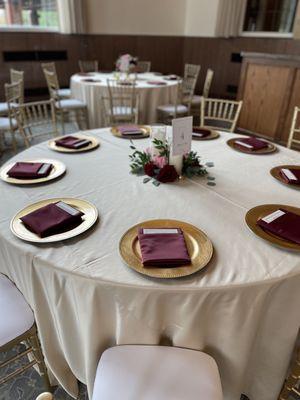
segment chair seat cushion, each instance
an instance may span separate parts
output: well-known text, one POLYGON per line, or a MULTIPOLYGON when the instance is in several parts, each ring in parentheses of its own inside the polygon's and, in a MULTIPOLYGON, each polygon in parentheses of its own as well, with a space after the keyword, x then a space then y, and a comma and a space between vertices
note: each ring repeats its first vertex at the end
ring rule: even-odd
MULTIPOLYGON (((175 114, 175 105, 161 105, 163 106, 159 106, 158 109, 160 112, 167 113, 172 115, 175 114)), ((180 105, 177 105, 176 112, 178 114, 183 114, 188 113, 188 107, 182 104, 178 104, 180 105)))
MULTIPOLYGON (((6 131, 10 129, 10 122, 9 118, 0 117, 0 131, 6 131)), ((11 119, 11 124, 13 128, 16 128, 17 126, 17 121, 15 119, 11 119)))
POLYGON ((0 317, 1 321, 0 328, 0 347, 8 343, 24 333, 32 327, 34 323, 34 314, 21 293, 13 283, 4 275, 0 273, 0 317))
POLYGON ((55 103, 56 108, 61 109, 74 109, 85 108, 86 106, 86 104, 76 99, 63 99, 58 102, 55 103))
POLYGON ((61 98, 70 98, 71 96, 71 90, 69 88, 65 88, 63 89, 59 89, 58 92, 58 96, 61 98))
MULTIPOLYGON (((7 115, 9 110, 8 107, 8 103, 5 102, 1 102, 0 105, 0 115, 7 115)), ((15 103, 11 103, 12 108, 13 107, 17 107, 19 105, 15 103)))
POLYGON ((222 400, 222 391, 218 369, 214 360, 209 356, 201 352, 173 347, 159 346, 144 346, 126 345, 110 348, 103 353, 98 365, 92 399, 97 400, 102 399, 119 400, 121 395, 122 400, 192 400, 222 400))
MULTIPOLYGON (((130 116, 135 115, 137 109, 126 106, 116 106, 114 107, 113 108, 113 115, 116 117, 121 117, 125 115, 130 116)), ((108 111, 109 115, 111 115, 111 110, 108 111)))

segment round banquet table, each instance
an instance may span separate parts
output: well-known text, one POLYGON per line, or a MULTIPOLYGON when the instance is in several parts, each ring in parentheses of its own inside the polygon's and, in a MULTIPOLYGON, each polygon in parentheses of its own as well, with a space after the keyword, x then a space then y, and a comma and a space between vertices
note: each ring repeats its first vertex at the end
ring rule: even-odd
MULTIPOLYGON (((113 136, 108 129, 88 131, 101 140, 101 146, 94 151, 76 154, 55 153, 47 148, 47 143, 38 144, 18 155, 14 159, 54 158, 65 163, 67 167, 66 175, 54 182, 39 186, 19 187, 1 181, 0 234, 0 271, 14 281, 34 310, 42 345, 53 383, 58 381, 73 397, 77 394, 77 379, 87 384, 91 395, 97 363, 102 352, 110 346, 126 344, 156 344, 168 342, 178 346, 205 351, 215 358, 220 370, 225 400, 238 400, 242 391, 253 400, 274 400, 277 396, 285 376, 299 327, 300 277, 300 259, 298 253, 275 247, 256 236, 249 230, 244 221, 247 210, 254 206, 265 203, 281 203, 299 207, 299 191, 282 185, 268 173, 275 165, 299 163, 299 153, 280 147, 277 154, 261 156, 242 154, 227 147, 226 142, 233 134, 221 132, 221 138, 213 141, 193 141, 192 148, 200 153, 203 161, 213 161, 216 165, 209 171, 216 179, 216 186, 208 186, 205 178, 184 179, 177 183, 155 186, 151 183, 143 184, 143 178, 129 174, 129 141, 113 136), (129 227, 142 221, 157 218, 178 219, 192 224, 206 232, 214 244, 214 256, 205 270, 185 278, 170 280, 151 279, 137 273, 123 264, 118 251, 119 239, 129 227), (13 236, 9 227, 10 221, 17 211, 30 203, 59 196, 83 198, 91 202, 99 209, 99 222, 83 235, 64 242, 40 245, 26 243, 13 236)), ((148 139, 135 141, 140 148, 148 146, 148 139)))
MULTIPOLYGON (((142 73, 137 75, 136 87, 139 98, 139 123, 144 124, 152 124, 157 121, 156 112, 157 107, 161 105, 171 104, 175 104, 177 93, 178 81, 165 80, 163 76, 156 75, 153 73, 142 73), (154 82, 164 82, 166 85, 155 84, 154 82)), ((106 126, 103 113, 101 101, 101 96, 108 97, 107 83, 107 79, 114 79, 114 73, 92 73, 88 76, 83 76, 76 74, 71 77, 71 97, 83 101, 87 104, 89 123, 89 128, 100 128, 106 126), (101 82, 89 82, 85 80, 91 78, 101 82)))

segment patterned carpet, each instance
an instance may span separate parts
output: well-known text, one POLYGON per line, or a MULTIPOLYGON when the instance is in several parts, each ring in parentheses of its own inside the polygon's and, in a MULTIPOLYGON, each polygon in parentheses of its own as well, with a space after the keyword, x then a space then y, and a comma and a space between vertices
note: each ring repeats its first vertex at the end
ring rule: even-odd
MULTIPOLYGON (((18 377, 13 379, 5 384, 0 389, 0 400, 35 400, 39 394, 45 391, 43 381, 35 369, 31 368, 18 377)), ((14 155, 13 151, 9 149, 10 143, 10 138, 6 136, 5 141, 7 147, 0 155, 0 165, 4 164, 7 160, 14 155)), ((73 400, 62 388, 58 387, 54 393, 54 400, 73 400)), ((0 353, 0 362, 1 362, 8 358, 21 351, 23 345, 19 345, 8 353, 0 353)), ((41 132, 32 132, 38 136, 32 138, 31 145, 37 144, 50 138, 46 136, 39 136, 41 132)), ((80 394, 77 400, 88 400, 88 397, 85 385, 79 383, 80 394)), ((74 124, 70 123, 65 125, 66 133, 75 133, 78 129, 74 124)), ((0 378, 15 370, 10 367, 7 367, 0 370, 0 378)), ((24 151, 25 147, 20 138, 17 138, 18 144, 18 152, 24 151)), ((241 396, 241 400, 250 400, 245 395, 241 396)), ((18 367, 24 363, 24 360, 18 362, 18 367)))

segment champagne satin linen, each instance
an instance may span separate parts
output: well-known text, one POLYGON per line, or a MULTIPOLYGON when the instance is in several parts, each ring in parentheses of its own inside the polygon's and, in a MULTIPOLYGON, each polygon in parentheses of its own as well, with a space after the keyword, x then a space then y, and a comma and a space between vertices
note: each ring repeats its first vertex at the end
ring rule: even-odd
MULTIPOLYGON (((244 217, 249 208, 266 203, 288 204, 299 207, 299 192, 283 185, 270 175, 269 170, 276 165, 300 163, 299 153, 280 147, 280 151, 272 155, 255 156, 233 151, 225 142, 235 134, 223 133, 217 141, 193 141, 192 148, 200 153, 203 162, 213 161, 216 167, 207 169, 216 179, 216 186, 206 186, 206 178, 184 179, 177 183, 155 186, 129 173, 129 142, 113 136, 107 128, 87 132, 100 140, 102 146, 90 152, 75 154, 53 153, 44 142, 27 150, 11 160, 46 158, 54 157, 67 165, 66 176, 51 183, 36 187, 19 187, 0 182, 1 201, 0 214, 0 270, 14 281, 34 310, 43 348, 53 383, 58 382, 74 397, 77 393, 77 379, 87 384, 91 395, 97 363, 104 349, 117 344, 156 344, 169 340, 173 345, 202 350, 214 357, 220 369, 225 400, 238 400, 241 392, 256 400, 275 400, 285 376, 299 326, 300 278, 300 254, 274 247, 253 234, 245 224, 244 217), (214 243, 214 256, 207 268, 199 273, 177 280, 157 280, 140 275, 123 264, 118 253, 119 239, 128 228, 142 221, 159 218, 177 219, 190 223, 203 230, 214 243), (19 209, 38 200, 60 196, 82 198, 94 204, 99 210, 99 223, 82 235, 62 243, 36 245, 24 242, 13 236, 9 228, 10 220, 19 209)), ((150 139, 139 139, 135 144, 140 148, 148 147, 150 139)))
MULTIPOLYGON (((152 73, 145 73, 141 74, 138 74, 138 77, 136 89, 139 96, 139 124, 148 124, 155 123, 157 119, 157 107, 161 105, 174 104, 175 105, 178 87, 178 81, 167 81, 162 78, 164 77, 156 76, 152 73), (160 81, 166 83, 164 86, 148 82, 155 78, 155 81, 160 81)), ((85 102, 88 108, 89 128, 100 128, 105 126, 105 122, 102 110, 101 96, 108 97, 107 79, 113 79, 113 73, 97 73, 92 76, 102 81, 99 83, 86 83, 82 77, 78 75, 73 75, 71 79, 71 85, 72 97, 85 102)))

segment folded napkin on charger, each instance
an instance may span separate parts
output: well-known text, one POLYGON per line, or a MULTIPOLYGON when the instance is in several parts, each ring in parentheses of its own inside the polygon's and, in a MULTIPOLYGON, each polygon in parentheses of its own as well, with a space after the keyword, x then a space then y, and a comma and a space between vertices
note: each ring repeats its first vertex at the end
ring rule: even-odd
POLYGON ((254 151, 266 148, 268 147, 268 143, 265 141, 257 138, 251 137, 249 138, 247 138, 235 140, 235 144, 238 145, 238 146, 251 151, 254 151))
POLYGON ((163 79, 170 80, 178 80, 178 76, 176 75, 170 75, 165 78, 163 79))
POLYGON ((89 145, 92 142, 89 140, 72 136, 66 136, 62 138, 55 141, 55 144, 61 147, 63 147, 73 149, 80 149, 85 147, 89 145))
POLYGON ((82 79, 82 81, 90 83, 98 83, 102 81, 98 79, 88 78, 84 78, 86 79, 82 79))
POLYGON ((266 231, 286 240, 300 245, 300 215, 290 212, 284 209, 279 209, 272 213, 257 221, 257 225, 266 231))
POLYGON ((165 268, 191 264, 191 260, 187 249, 182 229, 176 228, 152 229, 140 228, 138 232, 138 238, 142 255, 142 262, 145 267, 161 267, 165 268))
POLYGON ((197 137, 204 138, 210 135, 211 133, 212 132, 208 129, 203 128, 199 127, 193 127, 193 136, 197 137))
POLYGON ((147 81, 148 84, 152 85, 156 85, 163 86, 167 85, 166 82, 160 81, 147 81))
POLYGON ((135 135, 141 135, 143 134, 143 130, 137 125, 124 125, 120 126, 117 126, 117 130, 123 135, 125 136, 128 135, 128 136, 135 135))
POLYGON ((21 179, 36 179, 48 177, 53 167, 53 165, 48 163, 28 162, 16 162, 13 166, 7 173, 8 176, 12 178, 21 179))
POLYGON ((295 169, 291 168, 285 169, 287 168, 284 168, 280 170, 280 174, 284 180, 288 183, 293 184, 300 185, 300 169, 295 169))
POLYGON ((48 236, 65 232, 69 230, 73 229, 82 223, 82 217, 84 214, 80 211, 61 201, 56 203, 51 203, 32 212, 23 217, 20 218, 24 225, 31 231, 35 233, 42 238, 48 236))

